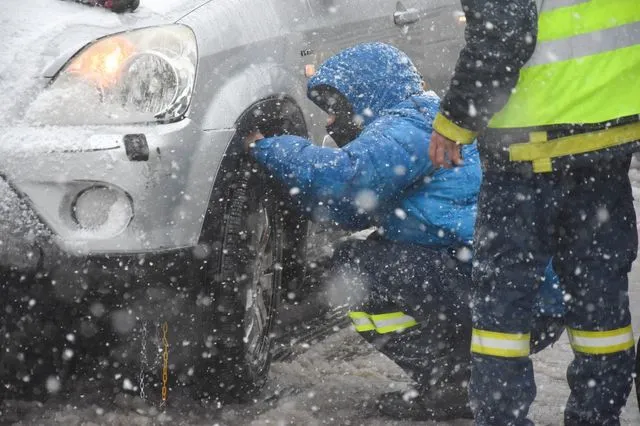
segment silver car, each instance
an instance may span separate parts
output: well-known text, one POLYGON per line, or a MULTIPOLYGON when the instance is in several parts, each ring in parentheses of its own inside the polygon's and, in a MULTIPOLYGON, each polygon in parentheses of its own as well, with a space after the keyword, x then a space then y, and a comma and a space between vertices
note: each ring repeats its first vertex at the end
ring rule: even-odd
POLYGON ((462 42, 464 22, 457 0, 172 0, 164 5, 144 4, 136 13, 58 28, 36 52, 45 63, 41 75, 29 78, 0 128, 0 190, 3 198, 1 266, 24 278, 14 285, 47 281, 40 304, 62 306, 67 315, 54 321, 74 337, 65 343, 108 360, 102 365, 115 369, 132 364, 155 374, 157 355, 169 379, 144 379, 162 386, 191 385, 205 395, 247 396, 264 384, 268 370, 275 310, 283 294, 293 298, 304 289, 309 268, 321 264, 337 235, 323 226, 311 226, 296 214, 291 202, 243 153, 241 138, 256 127, 267 133, 293 133, 323 141, 326 115, 306 98, 306 80, 327 57, 355 43, 378 40, 393 44, 411 56, 431 87, 438 91, 446 86, 462 42))

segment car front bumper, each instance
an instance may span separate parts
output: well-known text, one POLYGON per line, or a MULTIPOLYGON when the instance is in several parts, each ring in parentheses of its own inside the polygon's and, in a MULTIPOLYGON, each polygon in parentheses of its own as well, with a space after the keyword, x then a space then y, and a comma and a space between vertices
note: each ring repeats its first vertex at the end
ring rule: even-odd
MULTIPOLYGON (((11 234, 12 245, 22 242, 26 250, 36 252, 36 237, 50 240, 61 252, 76 256, 152 253, 196 246, 216 174, 229 143, 235 133, 234 129, 203 131, 186 118, 182 122, 150 126, 83 127, 11 128, 0 132, 0 171, 4 178, 1 188, 13 203, 5 203, 0 227, 17 230, 11 234), (107 187, 124 195, 130 204, 130 218, 120 218, 123 225, 104 229, 84 229, 75 218, 78 196, 89 189, 107 187), (125 135, 144 135, 147 156, 132 156, 125 143, 125 135)), ((118 211, 96 212, 99 216, 107 216, 118 211)))

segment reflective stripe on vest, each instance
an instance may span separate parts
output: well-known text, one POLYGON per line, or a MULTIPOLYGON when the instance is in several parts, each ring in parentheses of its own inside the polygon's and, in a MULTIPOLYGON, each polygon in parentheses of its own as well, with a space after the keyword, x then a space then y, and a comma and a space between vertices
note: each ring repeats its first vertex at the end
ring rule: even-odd
POLYGON ((564 124, 602 123, 618 118, 640 114, 640 86, 637 82, 640 71, 640 0, 536 0, 540 9, 537 42, 533 55, 520 72, 520 78, 506 106, 494 116, 488 127, 493 128, 520 128, 564 124))
POLYGON ((504 357, 525 357, 529 355, 530 349, 530 334, 516 333, 504 333, 475 329, 475 327, 472 331, 471 351, 476 354, 504 357))
POLYGON ((380 314, 369 314, 365 312, 357 311, 353 311, 348 314, 353 323, 357 332, 375 331, 380 334, 384 334, 392 332, 398 332, 414 326, 418 324, 414 318, 401 312, 396 312, 380 314))
POLYGON ((631 326, 629 326, 613 330, 603 331, 585 331, 567 328, 567 330, 572 347, 574 351, 586 354, 590 354, 599 355, 625 351, 634 347, 634 339, 631 326))
POLYGON ((560 8, 566 7, 573 6, 580 3, 585 3, 591 0, 535 0, 537 5, 538 13, 542 11, 544 5, 544 11, 548 11, 560 8))

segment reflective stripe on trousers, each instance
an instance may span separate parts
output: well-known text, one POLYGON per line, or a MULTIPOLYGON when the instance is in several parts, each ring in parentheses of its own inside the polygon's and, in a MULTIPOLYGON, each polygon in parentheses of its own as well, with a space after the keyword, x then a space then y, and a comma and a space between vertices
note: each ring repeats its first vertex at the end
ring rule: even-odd
POLYGON ((414 318, 401 312, 397 312, 378 314, 370 314, 360 311, 349 312, 349 316, 358 332, 375 331, 380 334, 402 331, 403 330, 414 326, 418 324, 414 318))
POLYGON ((530 352, 530 333, 504 333, 475 329, 475 327, 472 331, 471 352, 477 354, 504 357, 527 357, 530 352))
POLYGON ((624 351, 634 347, 634 339, 631 325, 625 327, 606 331, 586 331, 573 329, 569 328, 567 329, 572 348, 577 352, 592 355, 601 355, 624 351))

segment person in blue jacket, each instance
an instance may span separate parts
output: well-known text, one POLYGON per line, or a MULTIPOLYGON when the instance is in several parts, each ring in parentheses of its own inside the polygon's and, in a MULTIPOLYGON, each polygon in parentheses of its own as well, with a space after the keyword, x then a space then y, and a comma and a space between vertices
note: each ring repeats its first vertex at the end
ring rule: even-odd
MULTIPOLYGON (((333 277, 349 290, 350 316, 357 331, 416 381, 416 389, 388 393, 378 397, 376 404, 382 413, 395 418, 419 420, 442 420, 456 418, 472 418, 466 388, 469 378, 470 344, 488 344, 490 336, 480 342, 471 342, 471 315, 469 307, 471 284, 471 252, 477 200, 482 174, 476 144, 462 147, 464 164, 452 169, 435 168, 429 159, 429 141, 440 100, 434 92, 424 90, 422 78, 408 56, 394 47, 380 43, 367 43, 346 49, 327 60, 308 82, 308 97, 329 115, 327 130, 338 147, 321 147, 302 137, 287 135, 264 138, 258 132, 245 139, 254 159, 294 193, 301 210, 314 220, 331 222, 347 230, 376 229, 368 238, 347 240, 334 253, 333 277)), ((553 271, 549 265, 535 310, 531 347, 536 351, 555 341, 562 332, 562 294, 553 271)))

